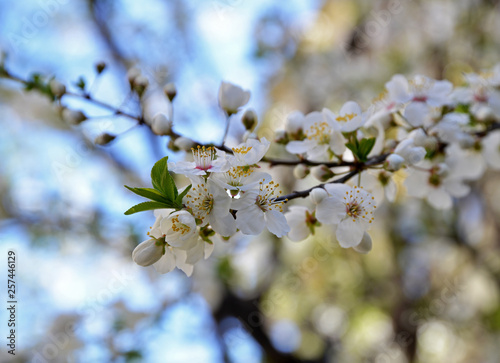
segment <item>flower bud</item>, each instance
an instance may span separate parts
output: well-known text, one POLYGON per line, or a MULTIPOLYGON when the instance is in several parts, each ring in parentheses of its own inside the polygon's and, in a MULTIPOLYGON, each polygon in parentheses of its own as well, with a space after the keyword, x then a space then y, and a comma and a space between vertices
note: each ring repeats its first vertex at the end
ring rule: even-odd
POLYGON ((393 149, 398 146, 396 145, 398 144, 396 140, 392 139, 388 139, 384 141, 384 149, 393 149))
POLYGON ((413 131, 408 136, 414 140, 414 145, 423 147, 428 150, 435 150, 438 144, 437 140, 434 136, 430 136, 425 133, 425 131, 419 128, 413 131))
POLYGON ((153 117, 151 129, 157 135, 163 136, 165 135, 169 135, 171 131, 171 123, 168 119, 165 114, 161 113, 158 113, 153 117))
POLYGON ((153 264, 159 260, 163 256, 164 250, 164 242, 160 239, 158 240, 153 238, 142 242, 136 247, 132 253, 132 258, 135 263, 139 265, 144 267, 149 266, 153 264))
POLYGON ((256 126, 258 122, 257 116, 254 110, 250 109, 246 111, 245 112, 242 118, 242 122, 246 129, 246 130, 253 131, 256 126))
POLYGON ((112 135, 108 133, 104 133, 96 137, 95 142, 95 144, 104 146, 105 145, 106 145, 115 139, 117 137, 114 135, 112 135))
POLYGON ((296 179, 302 179, 306 177, 310 172, 309 167, 303 164, 300 164, 296 165, 293 171, 293 174, 296 179))
POLYGON ((410 137, 414 140, 414 144, 418 146, 422 146, 424 145, 426 140, 429 136, 427 135, 423 129, 419 128, 410 133, 410 137))
POLYGON ((51 80, 49 84, 52 94, 58 98, 60 98, 66 93, 66 89, 65 85, 54 79, 52 80, 51 80))
POLYGON ((177 152, 181 150, 175 145, 175 140, 173 138, 169 138, 168 142, 166 144, 166 148, 173 151, 173 152, 177 152))
POLYGON ((479 121, 485 121, 496 118, 492 108, 484 104, 480 104, 475 107, 474 108, 474 112, 475 118, 479 121))
POLYGON ((420 145, 423 147, 427 150, 432 151, 437 149, 439 143, 437 139, 435 137, 431 136, 425 140, 424 145, 420 145))
POLYGON ((371 251, 372 247, 372 240, 369 234, 365 232, 364 233, 363 238, 359 244, 353 247, 354 250, 359 253, 364 254, 365 254, 371 251))
POLYGON ((133 88, 135 81, 137 77, 141 76, 141 72, 138 68, 134 67, 132 68, 130 68, 127 73, 127 78, 129 82, 131 88, 133 88))
POLYGON ((425 148, 421 147, 414 147, 410 149, 409 148, 408 154, 406 157, 409 164, 412 164, 410 165, 416 164, 422 160, 423 160, 426 154, 427 153, 425 148))
POLYGON ((137 77, 136 77, 133 83, 133 89, 138 93, 139 97, 141 97, 148 86, 149 85, 149 81, 146 76, 140 75, 137 77))
POLYGON ((104 70, 106 67, 106 63, 104 62, 100 62, 96 64, 95 67, 97 74, 101 74, 104 70))
POLYGON ((175 84, 173 83, 169 83, 165 85, 163 89, 165 94, 170 101, 172 102, 175 97, 177 93, 175 84))
POLYGON ((229 115, 237 113, 239 108, 243 106, 248 103, 250 96, 250 92, 245 90, 238 86, 227 82, 222 82, 219 91, 218 98, 219 102, 219 106, 229 115))
POLYGON ((62 112, 62 117, 64 121, 71 125, 77 125, 86 120, 87 118, 85 114, 83 112, 66 108, 64 108, 62 112))
POLYGON ((304 114, 303 114, 299 111, 294 111, 288 115, 285 121, 285 131, 290 134, 294 134, 298 132, 302 129, 305 121, 304 114))
POLYGON ((174 146, 184 151, 190 151, 193 146, 194 148, 194 144, 192 140, 188 138, 184 137, 181 136, 174 141, 174 146))
POLYGON ((318 204, 325 198, 329 195, 328 194, 323 188, 314 188, 309 195, 311 199, 312 202, 317 205, 318 204))
POLYGON ((473 147, 475 145, 476 141, 471 135, 467 134, 463 134, 460 138, 458 142, 460 146, 460 147, 465 149, 473 147))
POLYGON ((436 167, 436 174, 440 176, 441 177, 445 177, 449 174, 450 170, 449 166, 447 164, 443 163, 439 163, 436 167))
POLYGON ((287 134, 285 130, 278 130, 276 131, 275 132, 274 141, 279 144, 283 144, 285 145, 287 144, 289 140, 288 139, 287 134))
POLYGON ((403 157, 397 154, 392 154, 387 157, 385 162, 384 165, 385 169, 389 171, 395 171, 399 170, 402 166, 405 160, 403 157))
POLYGON ((318 180, 322 182, 324 182, 330 179, 335 175, 327 166, 323 165, 319 165, 312 168, 311 167, 311 172, 314 177, 318 180))

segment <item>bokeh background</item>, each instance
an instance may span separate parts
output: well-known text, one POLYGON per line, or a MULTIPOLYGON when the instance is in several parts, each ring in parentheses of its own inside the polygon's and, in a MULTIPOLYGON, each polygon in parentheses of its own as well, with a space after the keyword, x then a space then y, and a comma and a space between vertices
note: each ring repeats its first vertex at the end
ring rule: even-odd
MULTIPOLYGON (((219 240, 213 257, 196 265, 191 279, 179 271, 160 276, 151 268, 140 268, 131 261, 131 252, 154 221, 150 212, 124 217, 123 212, 139 200, 122 185, 149 186, 149 172, 155 161, 167 154, 173 162, 186 156, 166 149, 168 138, 153 135, 150 129, 78 99, 64 98, 63 104, 89 114, 89 120, 76 127, 62 121, 56 105, 34 92, 25 93, 17 83, 0 78, 0 248, 3 262, 9 248, 17 251, 18 341, 16 357, 6 356, 5 343, 1 345, 2 362, 492 362, 500 361, 500 248, 500 175, 491 172, 473 185, 473 192, 448 212, 437 212, 422 202, 405 198, 402 187, 398 204, 381 206, 373 232, 374 249, 368 256, 340 248, 326 226, 300 244, 266 234, 252 238, 237 236, 226 242, 219 240), (107 147, 95 147, 92 140, 104 131, 120 135, 107 147)), ((257 0, 115 0, 0 0, 0 49, 7 54, 4 64, 14 73, 26 79, 34 71, 62 80, 70 89, 83 75, 94 97, 133 113, 140 112, 138 100, 130 96, 126 70, 137 66, 150 80, 148 107, 162 109, 161 89, 168 81, 177 84, 173 129, 199 142, 221 142, 225 120, 217 105, 217 90, 222 79, 252 90, 250 105, 257 112, 261 124, 259 135, 272 139, 273 131, 282 127, 287 113, 297 109, 305 112, 338 106, 351 99, 367 107, 394 73, 446 78, 460 85, 462 73, 491 67, 500 61, 500 4, 491 0, 396 0, 386 1, 308 0, 271 1, 257 0), (108 66, 100 77, 96 77, 94 65, 103 60, 108 66)), ((292 171, 282 166, 272 170, 287 191, 314 183, 312 176, 293 186, 292 171)), ((1 308, 1 336, 7 332, 5 308, 1 308)), ((284 157, 282 148, 273 145, 271 152, 284 157)), ((1 263, 3 285, 6 281, 6 262, 1 263)), ((239 114, 231 121, 237 133, 239 114)))

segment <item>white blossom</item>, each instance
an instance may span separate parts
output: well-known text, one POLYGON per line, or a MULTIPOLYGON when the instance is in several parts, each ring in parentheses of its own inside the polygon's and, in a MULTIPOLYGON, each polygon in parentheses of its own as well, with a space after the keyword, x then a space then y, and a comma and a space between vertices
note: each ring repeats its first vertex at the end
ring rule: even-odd
POLYGON ((325 189, 321 188, 315 188, 310 192, 309 196, 312 202, 317 205, 318 204, 325 198, 329 195, 328 194, 325 189))
POLYGON ((265 226, 272 233, 281 238, 289 232, 290 228, 287 223, 286 219, 283 214, 282 202, 275 202, 277 195, 276 189, 280 186, 272 181, 266 185, 262 181, 259 185, 259 189, 254 189, 244 192, 241 197, 233 202, 232 208, 237 210, 236 226, 245 234, 256 235, 261 233, 265 226))
POLYGON ((402 108, 401 104, 392 99, 390 94, 387 92, 383 92, 378 98, 374 100, 367 113, 367 117, 366 126, 371 126, 375 124, 379 123, 385 127, 387 127, 392 118, 392 115, 396 112, 402 108))
POLYGON ((323 109, 323 113, 326 119, 333 123, 338 125, 341 132, 352 132, 363 126, 364 122, 366 121, 363 116, 362 111, 360 107, 357 103, 352 101, 347 101, 342 107, 337 115, 327 108, 323 109))
MULTIPOLYGON (((475 116, 477 120, 482 121, 489 119, 496 116, 500 116, 500 94, 497 83, 498 74, 494 72, 487 74, 479 74, 471 73, 464 75, 469 87, 460 87, 455 89, 450 97, 455 104, 470 104, 469 110, 471 114, 475 116)), ((495 68, 497 73, 499 71, 495 68)))
POLYGON ((193 162, 183 161, 172 163, 168 163, 169 170, 177 174, 194 175, 205 175, 208 173, 226 172, 230 166, 225 154, 226 153, 218 149, 211 147, 199 146, 196 148, 191 148, 194 161, 193 162))
POLYGON ((384 164, 387 169, 391 171, 396 171, 400 169, 403 165, 405 161, 405 159, 401 156, 397 154, 390 154, 386 159, 384 164))
POLYGON ((184 197, 183 202, 188 210, 192 213, 194 217, 200 221, 200 226, 204 226, 210 224, 213 230, 223 236, 227 237, 233 235, 236 231, 236 226, 234 218, 230 213, 231 199, 223 188, 209 178, 208 181, 198 176, 191 176, 192 188, 184 197))
POLYGON ((222 187, 232 191, 244 191, 255 188, 263 181, 266 183, 270 182, 272 178, 270 174, 263 172, 259 172, 255 166, 233 166, 223 173, 218 173, 212 176, 211 179, 222 187))
POLYGON ((486 162, 480 150, 475 148, 469 148, 465 149, 456 144, 452 144, 446 147, 446 156, 445 161, 450 170, 450 176, 457 179, 472 180, 478 180, 483 175, 486 170, 486 162))
POLYGON ((285 213, 285 217, 289 226, 290 226, 290 230, 288 233, 288 238, 293 241, 301 241, 307 238, 311 234, 312 230, 317 222, 313 212, 307 208, 303 206, 291 206, 287 212, 285 213))
POLYGON ((239 108, 245 105, 249 100, 250 96, 250 92, 244 90, 240 87, 231 83, 227 82, 222 82, 219 89, 218 99, 219 101, 219 106, 224 110, 230 115, 238 112, 239 108))
POLYGON ((181 150, 186 151, 187 151, 194 147, 194 143, 191 139, 184 137, 181 136, 181 137, 176 138, 174 142, 174 145, 181 150))
POLYGON ((437 135, 439 139, 446 143, 458 143, 463 146, 469 145, 473 144, 474 140, 470 134, 465 131, 465 126, 469 123, 470 119, 470 115, 463 113, 453 112, 447 114, 434 126, 427 132, 431 135, 437 135))
POLYGON ((385 86, 388 91, 390 98, 396 102, 403 103, 410 102, 415 103, 419 103, 419 102, 432 107, 440 107, 447 104, 449 96, 453 88, 451 82, 445 80, 439 81, 420 75, 415 76, 412 80, 408 81, 405 77, 399 74, 395 74, 385 86))
POLYGON ((325 198, 317 205, 316 212, 316 217, 321 223, 328 224, 337 224, 336 236, 340 245, 345 248, 354 247, 360 243, 366 230, 368 230, 374 220, 373 213, 376 207, 375 198, 370 194, 361 188, 336 183, 325 185, 325 189, 329 193, 329 197, 325 198))
POLYGON ((244 143, 242 143, 232 149, 234 157, 231 160, 231 164, 234 166, 244 166, 257 164, 264 156, 267 152, 270 146, 270 142, 264 137, 260 140, 256 139, 249 139, 244 143))
POLYGON ((149 266, 153 264, 159 260, 163 256, 164 250, 163 243, 155 238, 152 238, 142 242, 133 250, 132 257, 133 261, 137 264, 141 266, 149 266))
POLYGON ((295 166, 293 172, 294 177, 298 179, 304 179, 310 172, 310 170, 308 166, 303 164, 299 164, 295 166))
POLYGON ((491 168, 495 170, 500 170, 500 129, 492 132, 487 136, 483 140, 483 155, 486 161, 491 168))
POLYGON ((322 182, 324 182, 330 179, 335 175, 330 168, 329 168, 325 165, 319 165, 311 168, 311 174, 318 180, 322 182))
POLYGON ((346 141, 341 131, 341 126, 330 117, 329 119, 325 118, 324 114, 317 112, 313 112, 306 115, 303 129, 306 136, 304 140, 289 142, 286 147, 287 151, 293 154, 302 154, 306 153, 309 160, 324 159, 329 149, 336 155, 340 155, 346 150, 345 143, 346 141))
MULTIPOLYGON (((190 213, 184 210, 178 211, 171 209, 159 209, 154 212, 156 219, 155 223, 147 234, 156 241, 155 247, 161 246, 162 255, 152 264, 159 273, 167 273, 171 271, 176 267, 180 269, 190 276, 193 271, 193 264, 200 259, 200 249, 203 251, 208 244, 199 237, 195 219, 190 213)), ((154 257, 158 257, 158 250, 154 250, 154 257)), ((148 248, 153 249, 153 245, 148 248)), ((153 254, 153 250, 148 253, 153 254)))
POLYGON ((426 199, 430 205, 437 209, 448 209, 452 207, 453 202, 452 197, 463 197, 469 193, 470 187, 463 183, 463 179, 452 176, 449 172, 447 165, 433 165, 427 161, 423 161, 417 169, 412 168, 410 173, 404 183, 410 196, 426 199))
POLYGON ((303 129, 305 122, 305 117, 303 113, 299 111, 294 111, 287 115, 285 122, 285 131, 288 133, 293 135, 298 133, 299 131, 303 129))
POLYGON ((426 151, 424 147, 414 145, 414 139, 409 138, 400 142, 396 148, 395 147, 394 153, 402 157, 407 164, 410 165, 416 164, 422 160, 426 156, 426 151))
POLYGON ((417 127, 422 126, 428 117, 432 107, 441 107, 449 102, 449 96, 454 86, 448 81, 436 81, 424 76, 419 75, 408 81, 404 76, 397 74, 392 77, 390 81, 386 83, 386 88, 391 98, 399 103, 409 103, 405 108, 404 115, 407 120, 412 126, 417 127))
POLYGON ((361 186, 375 197, 375 201, 377 201, 377 204, 383 201, 384 197, 390 202, 394 202, 396 198, 397 192, 397 186, 393 179, 392 173, 385 170, 376 171, 369 170, 361 173, 361 186))
POLYGON ((161 136, 168 135, 170 134, 172 126, 171 122, 164 113, 163 113, 158 112, 153 118, 151 128, 154 133, 161 136))

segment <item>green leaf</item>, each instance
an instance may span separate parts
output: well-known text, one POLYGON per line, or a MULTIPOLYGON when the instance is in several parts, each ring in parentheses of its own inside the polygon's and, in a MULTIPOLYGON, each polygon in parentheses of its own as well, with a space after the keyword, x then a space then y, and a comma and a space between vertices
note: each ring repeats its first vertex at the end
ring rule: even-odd
POLYGON ((151 171, 151 176, 153 187, 164 195, 168 200, 172 201, 176 200, 178 195, 178 191, 174 181, 168 170, 168 157, 166 156, 155 163, 151 171))
POLYGON ((83 91, 85 91, 86 83, 85 78, 84 80, 83 76, 80 76, 80 78, 78 80, 75 84, 76 88, 77 87, 83 91))
POLYGON ((454 112, 463 113, 469 113, 469 111, 470 105, 466 104, 461 104, 460 102, 455 108, 454 112))
POLYGON ((346 147, 350 149, 355 157, 358 157, 358 149, 356 145, 356 144, 349 142, 347 144, 346 142, 346 147))
POLYGON ((140 212, 145 211, 157 209, 170 208, 175 208, 176 206, 172 203, 165 203, 152 201, 148 201, 146 202, 140 203, 134 206, 129 209, 123 214, 128 215, 129 215, 140 212))
POLYGON ((368 155, 372 149, 375 144, 376 139, 374 138, 365 138, 360 141, 358 152, 358 155, 361 161, 366 161, 368 155))
POLYGON ((150 200, 159 202, 168 203, 169 201, 164 195, 157 190, 156 189, 148 188, 136 188, 130 187, 125 185, 125 187, 134 193, 143 197, 150 199, 150 200))
POLYGON ((182 201, 185 195, 188 193, 192 186, 192 184, 191 184, 185 188, 181 193, 181 194, 178 195, 176 199, 176 203, 182 205, 182 201))

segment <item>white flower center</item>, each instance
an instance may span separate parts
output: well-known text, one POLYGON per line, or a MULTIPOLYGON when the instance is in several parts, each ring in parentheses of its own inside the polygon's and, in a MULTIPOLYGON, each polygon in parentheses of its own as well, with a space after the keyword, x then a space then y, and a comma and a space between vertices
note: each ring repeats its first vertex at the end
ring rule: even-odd
POLYGON ((328 144, 330 141, 330 135, 332 134, 332 130, 327 122, 316 122, 307 129, 305 131, 308 140, 314 140, 318 142, 318 144, 328 144))
POLYGON ((232 148, 233 152, 237 154, 241 154, 244 155, 248 153, 252 148, 252 147, 243 146, 239 148, 232 148))
POLYGON ((351 217, 353 221, 360 220, 366 221, 371 224, 374 219, 372 210, 376 208, 374 204, 374 197, 367 199, 365 193, 361 193, 357 186, 353 187, 355 188, 348 191, 346 191, 346 196, 343 197, 344 201, 345 209, 347 216, 351 217))
POLYGON ((202 183, 192 187, 191 191, 186 195, 186 207, 191 211, 195 218, 199 219, 203 222, 204 218, 211 212, 213 208, 214 200, 213 194, 209 193, 208 189, 204 183, 202 183))
POLYGON ((190 227, 180 222, 179 221, 178 217, 177 216, 173 218, 172 219, 172 229, 174 232, 178 232, 182 235, 183 235, 189 232, 191 229, 190 227))
POLYGON ((335 119, 339 122, 347 122, 351 120, 358 115, 356 113, 352 113, 350 114, 346 114, 342 116, 339 116, 335 119))
POLYGON ((204 171, 209 170, 212 166, 212 162, 215 158, 216 153, 214 148, 210 147, 206 148, 205 146, 202 147, 198 145, 196 149, 191 148, 193 155, 194 161, 196 164, 196 168, 204 171))
POLYGON ((225 172, 226 179, 228 184, 235 187, 239 187, 244 185, 243 180, 250 176, 254 171, 254 168, 249 166, 235 166, 237 167, 232 167, 226 174, 225 172))
POLYGON ((433 81, 422 77, 418 77, 420 78, 414 79, 409 81, 410 90, 413 95, 413 101, 418 102, 427 102, 427 92, 431 89, 433 85, 433 81))
POLYGON ((280 194, 281 196, 281 191, 276 191, 280 184, 274 184, 274 181, 271 181, 270 183, 264 186, 262 181, 259 184, 259 193, 256 198, 256 204, 264 213, 272 209, 277 209, 281 212, 283 212, 283 207, 284 202, 275 202, 275 200, 280 194))

